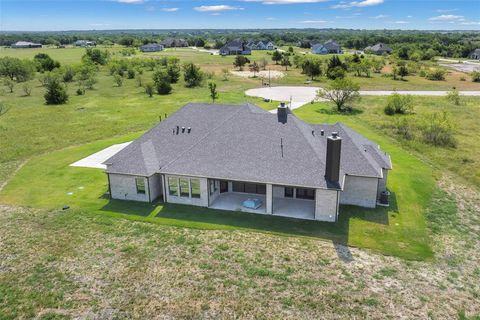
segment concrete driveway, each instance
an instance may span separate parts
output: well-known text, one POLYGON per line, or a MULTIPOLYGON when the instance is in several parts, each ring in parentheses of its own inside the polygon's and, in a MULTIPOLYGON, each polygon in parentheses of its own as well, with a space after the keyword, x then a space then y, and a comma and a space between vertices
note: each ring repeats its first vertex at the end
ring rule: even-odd
MULTIPOLYGON (((280 101, 289 103, 291 100, 291 109, 296 109, 310 102, 315 99, 317 90, 322 89, 319 87, 291 86, 279 86, 277 87, 266 87, 250 89, 245 92, 247 96, 251 96, 258 97, 275 101, 280 101)), ((380 91, 359 91, 360 95, 365 96, 387 96, 392 94, 395 92, 404 95, 427 96, 446 96, 449 91, 399 91, 384 90, 380 91)), ((459 94, 465 96, 480 96, 480 91, 460 91, 459 94)), ((276 112, 275 110, 271 112, 276 112)))

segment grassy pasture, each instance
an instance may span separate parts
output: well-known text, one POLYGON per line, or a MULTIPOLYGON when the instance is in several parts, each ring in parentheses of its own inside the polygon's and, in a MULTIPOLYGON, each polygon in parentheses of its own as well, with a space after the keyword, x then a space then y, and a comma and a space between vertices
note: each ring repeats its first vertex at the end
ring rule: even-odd
MULTIPOLYGON (((115 216, 158 223, 194 227, 220 229, 231 229, 242 228, 288 234, 296 234, 322 238, 355 246, 370 248, 388 255, 395 255, 410 259, 429 259, 432 255, 422 213, 428 205, 435 184, 432 169, 404 151, 391 140, 378 134, 352 119, 346 123, 381 144, 394 160, 395 171, 389 177, 389 187, 395 194, 392 207, 388 209, 380 208, 372 210, 346 206, 341 209, 340 220, 337 224, 304 222, 281 218, 220 212, 201 208, 173 205, 153 205, 110 200, 104 195, 107 190, 107 180, 101 170, 69 167, 69 164, 114 143, 132 140, 137 134, 100 141, 77 147, 68 148, 32 158, 9 183, 0 194, 0 202, 46 208, 59 208, 66 204, 79 209, 115 216)), ((316 122, 324 122, 322 117, 313 118, 309 115, 317 109, 309 106, 300 109, 298 114, 306 120, 316 122)), ((327 122, 335 122, 337 118, 330 118, 327 122)))
MULTIPOLYGON (((26 166, 14 177, 1 193, 0 202, 54 208, 67 204, 90 211, 156 222, 205 227, 266 229, 272 232, 297 233, 340 241, 355 246, 367 247, 380 252, 415 259, 426 259, 432 255, 422 214, 428 204, 434 185, 432 168, 402 149, 403 142, 399 143, 390 138, 391 133, 382 129, 387 118, 381 111, 385 102, 384 97, 368 97, 355 104, 361 112, 351 115, 340 115, 331 111, 331 106, 324 104, 308 105, 295 112, 308 122, 329 122, 342 121, 379 143, 393 156, 395 169, 390 178, 390 188, 398 195, 395 208, 373 211, 343 206, 340 222, 335 227, 319 224, 317 229, 300 222, 292 224, 279 218, 273 221, 266 217, 253 217, 241 223, 235 214, 221 214, 196 208, 168 206, 146 206, 108 201, 102 196, 106 190, 106 179, 99 170, 71 168, 67 165, 115 142, 130 140, 156 123, 159 116, 169 115, 187 102, 209 102, 207 86, 191 89, 185 88, 182 81, 174 85, 173 94, 149 98, 133 79, 125 79, 123 87, 116 87, 112 78, 105 69, 101 68, 95 90, 88 90, 85 96, 75 96, 75 83, 69 85, 70 101, 64 106, 45 106, 43 100, 43 89, 37 79, 32 81, 34 88, 31 96, 24 97, 18 84, 13 94, 3 92, 0 97, 11 109, 0 121, 0 162, 10 164, 30 159, 26 166), (75 192, 72 197, 67 192, 75 192)), ((217 82, 220 95, 219 103, 238 103, 249 101, 268 109, 276 106, 276 102, 266 103, 258 99, 244 97, 245 90, 259 85, 259 79, 247 79, 231 76, 228 81, 222 81, 218 69, 231 65, 234 57, 220 57, 188 49, 170 49, 163 52, 148 55, 175 55, 186 61, 196 62, 203 68, 216 72, 212 79, 217 82)), ((414 144, 407 147, 418 151, 427 150, 423 157, 441 169, 458 157, 472 159, 458 172, 471 181, 476 182, 479 170, 476 165, 478 151, 473 137, 461 142, 456 152, 414 144)), ((449 105, 444 98, 416 98, 418 112, 442 108, 450 111, 458 122, 466 121, 473 126, 475 117, 478 113, 478 99, 468 99, 462 107, 470 113, 454 112, 456 107, 449 105)), ((298 70, 289 70, 286 77, 273 84, 298 84, 306 79, 298 70)), ((357 78, 374 86, 376 81, 387 82, 388 78, 357 78)), ((84 49, 69 49, 79 60, 84 49)), ((251 57, 260 59, 267 52, 256 52, 251 57)), ((142 78, 148 81, 152 74, 146 71, 142 78)), ((451 164, 450 169, 455 171, 456 167, 451 164)), ((466 132, 461 127, 459 134, 466 132)), ((270 66, 280 70, 281 66, 270 66)))

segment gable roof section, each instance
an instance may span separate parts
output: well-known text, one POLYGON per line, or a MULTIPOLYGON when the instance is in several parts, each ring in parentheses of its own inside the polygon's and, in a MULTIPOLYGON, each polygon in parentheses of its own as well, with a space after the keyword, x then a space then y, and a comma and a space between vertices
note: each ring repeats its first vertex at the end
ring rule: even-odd
POLYGON ((107 172, 132 174, 147 176, 157 173, 198 176, 213 178, 318 188, 342 188, 342 185, 333 185, 324 178, 325 171, 326 139, 332 132, 337 131, 342 139, 341 169, 340 176, 347 174, 381 178, 383 166, 388 169, 389 156, 382 157, 377 145, 342 124, 326 125, 312 125, 304 122, 288 112, 286 123, 280 122, 276 114, 272 114, 254 105, 248 104, 239 106, 231 105, 189 104, 160 123, 107 161, 107 172), (191 127, 191 133, 182 133, 182 127, 191 127), (180 127, 180 133, 176 134, 176 125, 180 127), (320 130, 324 130, 325 136, 320 136, 320 130))

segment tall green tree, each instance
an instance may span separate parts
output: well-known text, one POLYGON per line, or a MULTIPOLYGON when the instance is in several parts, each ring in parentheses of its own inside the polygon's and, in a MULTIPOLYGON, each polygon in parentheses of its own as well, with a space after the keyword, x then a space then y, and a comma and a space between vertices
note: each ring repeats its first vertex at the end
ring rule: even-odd
POLYGON ((107 64, 108 59, 109 55, 108 51, 105 50, 103 51, 99 49, 95 48, 88 48, 87 47, 85 55, 81 58, 85 61, 89 61, 94 63, 95 64, 103 65, 107 64))
POLYGON ((184 76, 185 86, 189 88, 196 87, 194 86, 199 86, 203 80, 204 76, 202 71, 201 71, 199 67, 192 63, 187 63, 183 65, 184 76))
POLYGON ((288 70, 288 66, 291 66, 291 62, 289 56, 287 55, 283 55, 281 62, 281 65, 284 66, 286 71, 288 70))
POLYGON ((176 62, 172 62, 167 64, 167 73, 169 77, 170 83, 177 83, 180 77, 180 65, 176 62))
POLYGON ((317 91, 317 97, 322 98, 328 100, 332 102, 336 105, 338 111, 341 112, 346 111, 345 105, 359 97, 359 92, 360 86, 351 80, 347 78, 339 78, 332 81, 325 89, 321 89, 317 91))
POLYGON ((52 104, 56 105, 61 104, 65 104, 68 100, 68 96, 65 85, 61 83, 60 79, 56 77, 52 77, 48 82, 46 85, 46 92, 44 95, 44 99, 45 97, 46 104, 52 104))
POLYGON ((280 51, 276 50, 272 53, 272 61, 274 61, 277 66, 278 64, 278 62, 282 60, 282 55, 280 51))
POLYGON ((37 71, 42 72, 48 71, 52 71, 53 69, 61 67, 59 62, 52 59, 48 54, 43 53, 39 53, 34 56, 34 63, 35 61, 37 67, 37 71))
POLYGON ((322 74, 321 63, 318 59, 307 59, 303 61, 302 68, 303 73, 310 77, 312 81, 316 77, 320 76, 322 74))
POLYGON ((155 88, 158 94, 163 95, 169 94, 171 92, 172 88, 170 81, 170 79, 165 69, 161 69, 154 72, 153 77, 155 88))
POLYGON ((238 68, 239 68, 240 71, 243 70, 243 66, 250 62, 249 59, 242 55, 237 55, 234 60, 233 65, 238 68))
POLYGON ((7 77, 18 82, 22 82, 30 80, 34 77, 36 68, 34 63, 29 60, 23 60, 18 58, 12 57, 2 57, 0 60, 0 76, 7 77))

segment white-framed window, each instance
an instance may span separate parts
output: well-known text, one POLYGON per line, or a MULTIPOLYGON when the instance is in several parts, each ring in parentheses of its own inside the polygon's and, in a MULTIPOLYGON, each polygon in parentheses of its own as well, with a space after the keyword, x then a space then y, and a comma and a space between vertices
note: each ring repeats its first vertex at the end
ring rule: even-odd
POLYGON ((179 178, 180 196, 181 197, 190 197, 190 195, 189 178, 179 178))
POLYGON ((178 196, 178 179, 175 177, 168 177, 168 185, 169 195, 176 196, 178 196))
POLYGON ((198 179, 192 179, 194 178, 190 179, 190 190, 191 198, 199 198, 201 197, 200 184, 200 180, 198 179))

